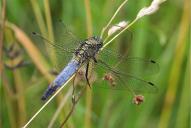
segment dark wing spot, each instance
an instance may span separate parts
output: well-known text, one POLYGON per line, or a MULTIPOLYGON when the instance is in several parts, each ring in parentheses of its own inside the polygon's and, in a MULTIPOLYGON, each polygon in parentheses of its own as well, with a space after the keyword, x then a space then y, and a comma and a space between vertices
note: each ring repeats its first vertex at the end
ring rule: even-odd
POLYGON ((153 60, 151 60, 151 63, 157 63, 153 60))
POLYGON ((151 85, 154 86, 154 83, 150 82, 147 83, 151 85))
POLYGON ((38 34, 36 32, 32 32, 33 36, 34 35, 38 34))

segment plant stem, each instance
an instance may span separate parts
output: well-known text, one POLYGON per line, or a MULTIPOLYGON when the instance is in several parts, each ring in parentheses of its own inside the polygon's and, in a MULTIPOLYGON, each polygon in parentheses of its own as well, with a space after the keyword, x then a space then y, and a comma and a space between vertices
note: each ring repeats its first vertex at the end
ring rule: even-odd
POLYGON ((92 19, 90 5, 90 1, 88 0, 84 0, 85 7, 86 13, 86 24, 87 30, 87 34, 88 38, 90 36, 92 36, 93 29, 92 26, 92 19))
POLYGON ((2 74, 3 67, 2 58, 3 54, 2 56, 3 52, 3 40, 5 28, 5 24, 6 12, 6 0, 3 0, 2 3, 2 11, 1 16, 2 20, 0 28, 1 28, 0 37, 0 74, 2 74))
POLYGON ((24 94, 24 90, 23 87, 22 78, 19 70, 17 69, 15 70, 13 70, 15 85, 16 90, 16 94, 18 97, 17 96, 18 111, 19 115, 18 113, 18 120, 19 118, 18 122, 18 126, 20 127, 25 123, 27 114, 26 113, 25 101, 24 96, 25 98, 24 94))
POLYGON ((134 24, 138 19, 136 19, 134 20, 122 30, 111 39, 107 42, 106 43, 104 41, 103 43, 105 43, 103 47, 102 47, 101 51, 102 50, 114 40, 121 34, 134 24))
POLYGON ((54 38, 53 33, 52 24, 51 15, 49 1, 48 0, 44 0, 45 13, 46 23, 47 21, 48 35, 49 39, 54 42, 54 38))
POLYGON ((69 118, 72 114, 75 108, 76 104, 77 104, 84 93, 84 92, 86 89, 86 87, 84 87, 81 91, 78 97, 75 102, 74 102, 70 111, 63 122, 62 123, 60 127, 61 128, 63 127, 69 118))
POLYGON ((49 73, 49 70, 50 68, 47 62, 43 56, 39 51, 40 51, 23 31, 18 27, 16 25, 9 22, 6 22, 6 26, 13 30, 15 34, 16 39, 18 40, 20 44, 24 47, 26 51, 36 66, 38 70, 42 73, 49 82, 52 82, 53 78, 49 73))
MULTIPOLYGON (((51 14, 50 9, 49 0, 44 0, 45 15, 47 25, 48 35, 48 39, 53 42, 54 42, 54 36, 52 26, 51 14)), ((56 58, 57 60, 56 55, 54 49, 50 49, 47 45, 47 50, 50 52, 48 52, 51 59, 51 61, 55 66, 57 61, 56 58)))
POLYGON ((186 45, 186 37, 189 30, 189 3, 188 5, 189 1, 188 0, 184 0, 184 9, 180 25, 180 33, 177 41, 175 53, 174 58, 175 58, 170 72, 170 77, 168 83, 167 93, 166 94, 164 103, 162 109, 161 115, 160 117, 159 128, 164 128, 168 127, 168 123, 170 119, 173 106, 174 103, 176 99, 176 92, 178 88, 178 83, 179 81, 181 68, 183 61, 186 45))
POLYGON ((116 16, 120 10, 126 3, 128 0, 125 0, 118 8, 108 23, 102 30, 101 35, 100 37, 103 38, 103 35, 107 29, 110 25, 113 20, 116 16))
POLYGON ((180 98, 179 106, 178 107, 177 114, 176 118, 177 116, 175 123, 175 128, 184 128, 188 127, 189 123, 188 125, 189 118, 189 114, 188 112, 190 108, 190 103, 187 101, 191 100, 189 99, 190 97, 189 98, 190 94, 189 95, 190 91, 189 93, 190 87, 189 86, 190 80, 190 75, 189 73, 191 69, 190 70, 190 65, 189 65, 190 63, 188 58, 187 62, 186 71, 185 70, 184 80, 182 86, 182 90, 180 98))
POLYGON ((10 87, 6 78, 5 74, 3 74, 2 77, 3 90, 6 104, 6 106, 9 118, 10 124, 10 126, 11 128, 15 128, 16 124, 16 117, 14 112, 14 108, 15 106, 13 104, 13 100, 14 96, 13 92, 10 87))
POLYGON ((66 94, 62 100, 59 106, 53 116, 51 120, 50 121, 50 122, 48 126, 48 128, 52 128, 54 123, 56 120, 62 109, 66 103, 66 102, 71 94, 72 90, 72 87, 71 87, 66 94))
POLYGON ((30 0, 33 10, 37 23, 40 29, 40 32, 45 36, 47 36, 47 33, 46 30, 47 32, 44 20, 41 12, 37 2, 35 1, 37 0, 30 0))
POLYGON ((39 113, 51 102, 49 101, 53 101, 52 100, 64 87, 69 83, 72 78, 73 80, 74 75, 69 79, 68 80, 68 81, 58 89, 50 99, 37 111, 30 119, 22 128, 27 128, 28 126, 39 113))
MULTIPOLYGON (((92 90, 88 89, 86 89, 86 107, 85 118, 84 122, 85 120, 85 125, 84 123, 85 128, 90 128, 91 126, 91 116, 92 100, 92 90)), ((86 19, 87 35, 88 37, 92 36, 93 31, 92 26, 92 21, 91 10, 90 6, 91 8, 90 1, 88 0, 84 0, 85 8, 86 15, 86 19)), ((88 74, 91 74, 92 70, 91 69, 92 64, 90 64, 90 68, 89 69, 91 70, 88 70, 88 74)), ((86 87, 88 87, 87 85, 86 87)), ((88 77, 89 79, 89 76, 88 77)))

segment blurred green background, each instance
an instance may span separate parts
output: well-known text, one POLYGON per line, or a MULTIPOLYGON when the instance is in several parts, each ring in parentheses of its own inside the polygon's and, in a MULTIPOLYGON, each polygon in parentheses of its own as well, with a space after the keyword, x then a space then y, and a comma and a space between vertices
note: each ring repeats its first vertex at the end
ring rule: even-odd
MULTIPOLYGON (((81 98, 76 107, 74 112, 64 127, 75 128, 114 128, 118 127, 123 128, 190 128, 190 101, 189 97, 190 87, 190 38, 190 0, 168 0, 161 4, 159 10, 155 13, 149 16, 144 17, 136 22, 129 30, 133 33, 132 45, 130 49, 133 55, 148 58, 152 57, 157 60, 160 66, 160 72, 152 77, 159 90, 157 94, 145 94, 146 101, 139 106, 133 104, 131 95, 125 91, 119 91, 99 89, 87 89, 85 94, 81 98)), ((15 128, 23 126, 37 111, 44 103, 39 99, 50 81, 52 81, 53 76, 49 73, 51 62, 43 53, 38 42, 31 36, 31 32, 38 31, 49 39, 54 39, 53 32, 55 20, 62 19, 69 28, 80 38, 84 39, 91 35, 99 35, 102 29, 107 23, 118 7, 124 1, 120 0, 53 0, 1 0, 1 41, 3 41, 3 47, 1 47, 1 56, 3 55, 1 78, 0 93, 1 97, 0 106, 0 127, 5 128, 15 128), (3 50, 11 47, 14 46, 13 52, 6 52, 3 50), (16 69, 9 69, 14 66, 16 69), (13 56, 19 52, 18 56, 13 56)), ((71 107, 71 89, 69 84, 32 122, 29 126, 30 128, 59 127, 65 118, 71 107)), ((150 4, 152 0, 129 0, 113 22, 113 24, 117 23, 123 20, 132 21, 140 9, 150 4)), ((115 48, 115 44, 119 44, 123 46, 123 42, 127 41, 129 36, 124 33, 112 43, 111 49, 115 48)))

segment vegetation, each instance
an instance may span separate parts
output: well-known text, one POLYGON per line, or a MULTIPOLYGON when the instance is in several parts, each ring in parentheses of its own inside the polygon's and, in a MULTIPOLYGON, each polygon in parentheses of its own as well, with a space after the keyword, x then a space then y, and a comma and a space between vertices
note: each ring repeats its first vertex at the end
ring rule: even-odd
MULTIPOLYGON (((118 52, 122 53, 127 47, 126 43, 130 41, 132 45, 129 49, 133 56, 145 58, 153 58, 160 64, 160 72, 150 77, 155 83, 159 90, 156 94, 152 94, 148 93, 144 94, 145 101, 139 106, 132 103, 132 96, 126 91, 122 91, 105 89, 87 88, 76 105, 72 114, 65 125, 65 127, 90 128, 100 128, 104 127, 113 128, 117 127, 126 128, 138 128, 142 127, 151 128, 173 128, 186 128, 190 127, 190 114, 189 116, 190 102, 189 96, 190 88, 190 41, 189 37, 190 33, 190 0, 168 0, 163 2, 155 13, 135 20, 138 12, 145 6, 149 6, 152 1, 127 0, 109 26, 119 23, 121 21, 128 21, 130 24, 125 32, 121 34, 104 49, 115 49, 118 47, 118 52), (134 36, 130 39, 129 33, 134 36)), ((52 51, 46 56, 43 51, 47 48, 43 41, 40 41, 30 34, 34 31, 38 32, 45 36, 50 40, 54 40, 60 35, 54 35, 54 30, 57 20, 62 19, 70 30, 82 40, 93 35, 100 35, 102 30, 108 23, 110 19, 124 0, 98 0, 94 1, 86 0, 56 0, 52 1, 46 0, 31 0, 27 1, 23 0, 2 0, 0 3, 1 17, 0 22, 1 26, 0 41, 0 70, 1 74, 0 95, 0 127, 7 128, 23 127, 31 118, 45 103, 40 100, 43 93, 48 84, 55 78, 50 74, 51 66, 55 61, 52 51)), ((33 128, 50 127, 60 127, 70 111, 72 106, 72 82, 69 82, 49 104, 43 108, 27 127, 33 128)))

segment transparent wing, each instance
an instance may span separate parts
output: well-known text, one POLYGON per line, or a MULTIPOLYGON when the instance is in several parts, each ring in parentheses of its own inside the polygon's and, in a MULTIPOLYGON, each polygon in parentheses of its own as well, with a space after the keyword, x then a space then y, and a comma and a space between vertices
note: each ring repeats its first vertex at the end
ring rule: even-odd
POLYGON ((158 91, 158 89, 154 83, 145 80, 140 77, 134 76, 134 75, 127 72, 122 72, 115 68, 115 69, 111 67, 106 63, 100 60, 99 60, 96 66, 98 80, 94 87, 109 88, 111 89, 124 90, 124 89, 129 91, 133 93, 134 94, 142 93, 146 92, 150 93, 154 93, 158 91))
POLYGON ((107 64, 111 66, 111 68, 116 69, 117 69, 126 73, 131 74, 135 76, 142 77, 151 75, 156 74, 159 70, 159 66, 157 62, 155 60, 151 59, 145 59, 138 57, 130 57, 126 55, 128 54, 121 55, 116 52, 109 50, 105 50, 104 48, 104 51, 99 54, 98 59, 103 60, 107 60, 107 64))
POLYGON ((70 50, 75 48, 79 45, 80 41, 80 39, 71 32, 68 28, 63 22, 63 21, 60 20, 56 22, 54 27, 55 29, 54 28, 54 33, 55 41, 57 44, 58 45, 65 49, 69 49, 70 50))
POLYGON ((159 71, 159 66, 157 62, 151 59, 145 59, 137 57, 130 57, 126 55, 128 54, 121 55, 116 52, 109 50, 105 50, 101 51, 97 57, 98 62, 95 67, 95 69, 97 73, 100 80, 99 84, 95 84, 100 87, 107 88, 118 89, 122 90, 123 89, 127 89, 130 91, 135 93, 140 92, 148 92, 152 93, 157 91, 157 87, 149 80, 147 81, 149 75, 153 75, 159 71))
POLYGON ((32 34, 38 36, 41 42, 39 43, 43 44, 42 41, 44 42, 44 45, 40 45, 41 50, 45 52, 42 52, 48 57, 53 65, 53 70, 57 72, 60 72, 66 65, 70 60, 71 59, 72 59, 75 48, 78 47, 78 46, 80 42, 70 30, 60 21, 58 22, 56 22, 53 28, 54 28, 53 33, 54 31, 54 39, 47 39, 45 35, 41 35, 37 33, 34 33, 32 34))

